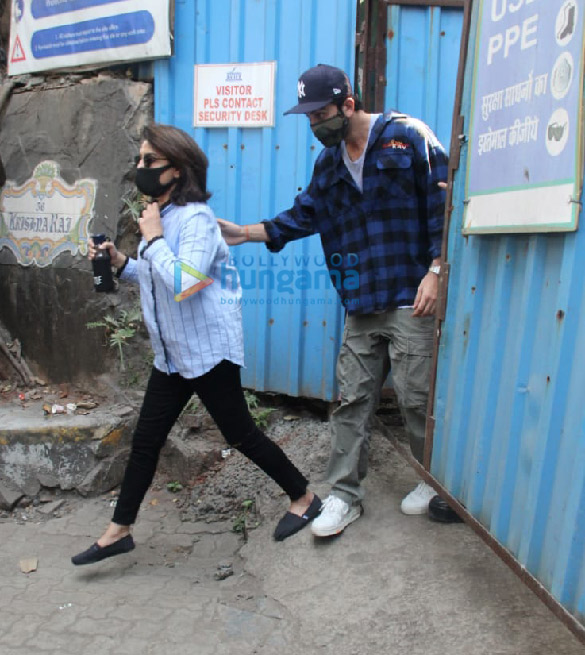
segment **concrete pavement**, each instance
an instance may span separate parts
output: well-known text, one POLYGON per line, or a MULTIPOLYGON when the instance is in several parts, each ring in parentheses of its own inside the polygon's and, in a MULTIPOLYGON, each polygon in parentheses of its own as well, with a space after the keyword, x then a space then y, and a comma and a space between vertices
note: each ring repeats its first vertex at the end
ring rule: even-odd
MULTIPOLYGON (((405 517, 398 510, 401 497, 417 483, 414 474, 383 438, 375 434, 373 448, 377 453, 367 480, 368 494, 365 515, 338 537, 316 541, 307 529, 281 544, 270 539, 277 518, 286 506, 284 497, 257 497, 264 518, 259 528, 250 531, 248 544, 232 531, 232 521, 211 522, 187 520, 178 507, 189 498, 175 496, 163 488, 149 492, 134 532, 137 550, 90 567, 71 566, 69 557, 89 545, 106 525, 112 512, 108 497, 68 500, 60 518, 18 523, 15 517, 0 519, 0 601, 0 654, 5 655, 115 655, 174 655, 184 653, 199 655, 370 655, 388 653, 415 655, 578 655, 585 649, 465 525, 436 525, 424 517, 405 517), (19 570, 20 559, 38 557, 38 571, 26 574, 19 570)), ((325 495, 328 488, 318 483, 315 489, 325 495)))

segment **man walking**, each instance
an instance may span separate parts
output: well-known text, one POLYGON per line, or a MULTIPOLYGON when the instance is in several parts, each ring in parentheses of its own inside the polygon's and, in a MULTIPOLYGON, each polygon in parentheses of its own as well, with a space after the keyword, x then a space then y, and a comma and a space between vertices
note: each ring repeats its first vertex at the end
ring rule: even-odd
MULTIPOLYGON (((298 82, 298 104, 284 114, 307 114, 314 135, 325 147, 317 159, 309 186, 295 197, 294 206, 269 221, 243 226, 219 220, 223 235, 229 246, 251 241, 265 242, 269 251, 279 252, 289 241, 319 233, 328 264, 333 253, 339 253, 348 267, 359 271, 359 283, 336 286, 348 313, 336 369, 342 402, 331 416, 331 451, 327 476, 332 488, 321 513, 310 526, 314 535, 324 537, 339 533, 362 514, 363 483, 367 470, 371 420, 378 404, 381 388, 391 367, 395 392, 410 440, 411 449, 418 462, 423 458, 426 413, 442 238, 447 155, 431 130, 423 122, 393 111, 383 115, 366 113, 352 93, 347 75, 336 67, 317 65, 301 75, 298 82)), ((435 491, 423 481, 402 500, 401 509, 405 514, 424 514, 435 491)))

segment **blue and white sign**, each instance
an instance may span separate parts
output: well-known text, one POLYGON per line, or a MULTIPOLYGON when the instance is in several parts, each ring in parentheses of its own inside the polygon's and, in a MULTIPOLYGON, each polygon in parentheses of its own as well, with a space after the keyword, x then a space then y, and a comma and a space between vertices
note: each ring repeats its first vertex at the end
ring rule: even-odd
POLYGON ((584 8, 581 0, 481 0, 479 10, 479 30, 476 48, 469 151, 466 187, 465 233, 569 231, 577 229, 582 173, 581 129, 583 88, 584 8))
POLYGON ((11 35, 8 60, 9 76, 38 71, 169 56, 171 52, 169 0, 34 0, 27 2, 20 0, 12 0, 11 35))

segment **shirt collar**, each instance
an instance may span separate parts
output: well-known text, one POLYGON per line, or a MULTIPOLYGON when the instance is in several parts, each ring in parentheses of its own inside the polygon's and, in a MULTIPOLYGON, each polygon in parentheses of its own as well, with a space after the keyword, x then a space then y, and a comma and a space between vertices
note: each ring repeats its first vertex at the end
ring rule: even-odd
MULTIPOLYGON (((336 183, 341 179, 345 179, 350 183, 352 179, 343 161, 342 150, 341 145, 329 149, 329 157, 325 160, 317 183, 319 188, 323 189, 336 183)), ((368 142, 366 146, 366 154, 384 130, 386 124, 398 117, 404 115, 392 110, 384 114, 380 114, 371 129, 368 142)))

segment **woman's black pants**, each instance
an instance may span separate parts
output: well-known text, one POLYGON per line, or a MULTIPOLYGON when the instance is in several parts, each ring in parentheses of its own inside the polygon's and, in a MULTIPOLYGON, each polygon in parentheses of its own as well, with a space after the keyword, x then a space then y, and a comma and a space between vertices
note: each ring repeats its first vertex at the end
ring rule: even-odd
POLYGON ((196 393, 224 436, 229 445, 237 449, 266 473, 294 500, 305 494, 308 482, 279 447, 258 428, 250 414, 241 385, 239 366, 224 359, 210 371, 197 378, 189 379, 177 374, 164 374, 154 367, 150 376, 132 443, 131 452, 112 521, 120 525, 129 525, 135 522, 141 503, 153 479, 161 450, 171 429, 192 395, 196 393))

